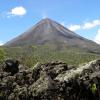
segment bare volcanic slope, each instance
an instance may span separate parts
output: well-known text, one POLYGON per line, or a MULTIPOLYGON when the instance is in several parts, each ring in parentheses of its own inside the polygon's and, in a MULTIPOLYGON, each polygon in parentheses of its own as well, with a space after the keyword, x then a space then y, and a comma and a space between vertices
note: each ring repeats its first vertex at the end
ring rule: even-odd
POLYGON ((65 46, 74 47, 85 49, 88 51, 93 52, 99 52, 100 50, 100 46, 92 41, 80 36, 80 35, 77 34, 69 30, 63 26, 56 22, 48 18, 47 18, 45 19, 44 19, 39 22, 31 28, 19 36, 6 43, 5 46, 12 46, 14 47, 19 46, 30 45, 32 44, 36 45, 51 44, 49 45, 53 44, 57 46, 63 47, 61 46, 67 47, 65 46))

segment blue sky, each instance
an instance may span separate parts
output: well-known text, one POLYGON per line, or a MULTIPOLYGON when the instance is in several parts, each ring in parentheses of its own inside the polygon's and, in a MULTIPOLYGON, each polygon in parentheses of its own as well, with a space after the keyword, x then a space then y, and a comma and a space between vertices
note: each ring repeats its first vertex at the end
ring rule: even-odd
POLYGON ((66 27, 74 31, 80 35, 97 42, 98 43, 100 43, 100 0, 1 0, 0 3, 0 44, 4 43, 15 37, 19 35, 35 24, 42 19, 46 17, 50 18, 60 23, 66 27))

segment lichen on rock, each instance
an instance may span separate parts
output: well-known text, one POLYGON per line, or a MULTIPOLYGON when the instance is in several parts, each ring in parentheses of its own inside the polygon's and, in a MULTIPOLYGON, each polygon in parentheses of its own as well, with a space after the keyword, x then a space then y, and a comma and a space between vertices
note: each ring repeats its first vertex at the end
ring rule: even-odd
POLYGON ((40 63, 36 64, 34 68, 26 68, 22 65, 16 60, 11 59, 7 61, 0 65, 0 100, 100 100, 97 98, 100 98, 99 96, 100 78, 100 60, 98 60, 92 61, 85 65, 80 67, 74 68, 76 67, 71 67, 65 63, 64 63, 60 61, 56 61, 50 62, 43 64, 40 63), (92 84, 96 84, 95 85, 96 90, 94 94, 92 92, 90 87, 92 84))

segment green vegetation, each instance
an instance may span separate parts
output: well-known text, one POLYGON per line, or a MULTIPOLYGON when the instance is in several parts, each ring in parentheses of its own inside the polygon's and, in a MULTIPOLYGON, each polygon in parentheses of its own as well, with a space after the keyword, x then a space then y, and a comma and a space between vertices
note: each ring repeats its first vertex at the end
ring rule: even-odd
POLYGON ((94 84, 96 83, 92 84, 90 90, 91 90, 93 94, 95 94, 97 90, 96 84, 94 84))
POLYGON ((0 63, 4 60, 5 56, 5 52, 3 48, 0 48, 0 63))
POLYGON ((82 50, 75 48, 70 47, 66 48, 62 49, 64 50, 59 50, 59 51, 51 47, 53 47, 52 44, 50 48, 48 45, 41 46, 37 45, 39 46, 32 45, 34 46, 28 46, 18 47, 6 48, 5 47, 6 57, 17 59, 19 59, 21 62, 22 63, 30 67, 34 66, 34 64, 38 63, 36 62, 46 63, 44 62, 55 61, 60 60, 67 63, 68 64, 74 65, 76 66, 80 64, 88 62, 95 59, 99 59, 100 57, 100 55, 95 54, 91 53, 88 53, 82 50))

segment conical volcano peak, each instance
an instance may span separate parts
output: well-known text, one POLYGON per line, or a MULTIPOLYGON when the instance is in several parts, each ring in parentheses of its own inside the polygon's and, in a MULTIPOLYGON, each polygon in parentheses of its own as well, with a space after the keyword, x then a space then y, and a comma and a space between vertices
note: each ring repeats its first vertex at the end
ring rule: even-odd
POLYGON ((38 23, 22 34, 21 35, 6 43, 6 45, 16 46, 21 45, 36 44, 36 45, 41 44, 50 43, 52 42, 58 45, 60 42, 63 46, 62 42, 63 43, 67 45, 73 45, 77 40, 77 43, 79 39, 80 41, 80 38, 83 38, 77 34, 76 34, 73 32, 62 26, 62 25, 55 21, 49 18, 45 18, 45 19, 40 20, 38 23), (74 43, 73 42, 74 40, 74 43))
POLYGON ((41 20, 40 21, 38 24, 45 24, 45 25, 49 23, 55 23, 55 21, 49 18, 45 18, 41 20))
POLYGON ((47 21, 45 20, 50 21, 53 19, 47 18, 43 18, 42 20, 47 21))
POLYGON ((59 48, 70 46, 71 47, 84 48, 88 50, 91 50, 92 52, 92 49, 96 50, 98 46, 99 49, 100 47, 100 46, 93 42, 71 31, 57 22, 49 18, 44 18, 46 19, 43 19, 40 21, 35 25, 28 30, 24 32, 24 33, 8 42, 4 45, 9 46, 15 46, 13 47, 17 46, 32 45, 39 45, 50 44, 54 45, 59 48))
POLYGON ((52 19, 48 18, 44 18, 40 21, 54 21, 52 19))

